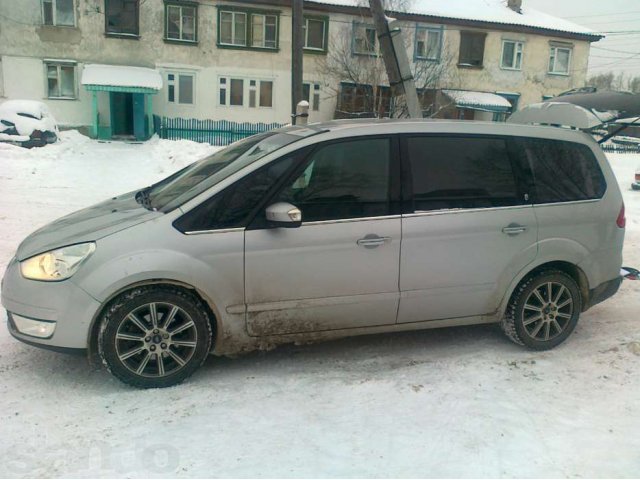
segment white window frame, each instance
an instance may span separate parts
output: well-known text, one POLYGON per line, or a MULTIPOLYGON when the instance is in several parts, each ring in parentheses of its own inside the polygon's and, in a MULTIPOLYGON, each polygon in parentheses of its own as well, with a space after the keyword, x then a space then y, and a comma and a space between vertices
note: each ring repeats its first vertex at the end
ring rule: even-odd
POLYGON ((259 48, 272 50, 278 48, 279 25, 278 16, 273 14, 250 13, 251 31, 251 44, 247 46, 254 48, 259 48), (263 21, 262 26, 262 32, 263 44, 259 45, 254 43, 253 32, 254 26, 253 22, 255 17, 262 17, 263 21), (274 43, 273 46, 266 46, 267 17, 272 17, 275 21, 275 37, 273 40, 274 43))
POLYGON ((248 37, 247 33, 247 29, 252 27, 252 25, 249 25, 248 20, 250 20, 250 16, 245 12, 236 11, 232 10, 221 10, 219 13, 220 25, 217 26, 220 30, 218 37, 219 37, 219 44, 223 45, 244 47, 248 47, 247 41, 248 37), (223 41, 221 28, 222 18, 223 14, 231 14, 232 18, 231 33, 231 43, 225 42, 223 41), (236 36, 236 16, 240 15, 244 16, 245 20, 245 29, 243 37, 242 43, 234 43, 236 36))
POLYGON ((218 77, 218 106, 233 108, 245 108, 248 104, 248 94, 249 80, 242 76, 231 75, 229 76, 222 76, 218 77), (231 84, 232 80, 240 80, 243 82, 242 89, 242 105, 231 105, 231 84), (220 103, 220 91, 225 89, 225 103, 220 103), (223 87, 221 80, 225 79, 226 82, 223 87))
POLYGON ((327 20, 325 19, 309 17, 305 17, 304 20, 303 31, 304 29, 304 49, 313 51, 322 52, 327 51, 327 20), (309 21, 320 22, 323 24, 322 45, 320 48, 316 47, 312 47, 308 45, 309 21))
POLYGON ((572 62, 573 50, 572 46, 567 46, 551 45, 550 49, 548 67, 548 74, 553 75, 566 76, 570 76, 572 62), (560 50, 564 50, 568 52, 569 56, 567 64, 567 71, 556 71, 557 53, 560 50), (553 60, 553 66, 552 63, 552 58, 553 60))
POLYGON ((72 0, 73 25, 58 25, 57 20, 57 0, 40 0, 41 6, 42 21, 42 25, 48 26, 65 27, 71 28, 76 27, 77 23, 76 14, 76 0, 72 0), (51 3, 52 7, 52 24, 45 24, 45 3, 51 3))
POLYGON ((435 27, 420 25, 416 25, 415 43, 415 60, 425 60, 435 62, 439 62, 441 58, 442 52, 444 30, 440 27, 435 27), (432 58, 427 56, 423 56, 419 55, 418 48, 418 36, 419 32, 426 32, 425 43, 426 41, 425 48, 428 47, 428 38, 430 34, 438 34, 438 48, 436 57, 432 58))
POLYGON ((500 60, 501 69, 508 70, 513 70, 518 71, 522 70, 522 66, 524 57, 524 42, 515 40, 503 40, 501 53, 500 60), (514 52, 511 61, 512 66, 504 65, 503 61, 504 57, 505 47, 508 42, 514 44, 514 52), (518 54, 520 54, 520 63, 521 64, 517 65, 518 54))
POLYGON ((239 75, 223 75, 218 77, 218 89, 217 102, 218 106, 223 107, 259 109, 273 109, 275 105, 275 79, 269 78, 263 78, 247 77, 239 75), (242 105, 231 105, 231 80, 243 80, 242 105), (261 83, 268 82, 272 84, 271 95, 271 106, 261 106, 260 101, 261 83), (220 91, 225 90, 225 103, 221 103, 220 98, 220 91), (255 105, 251 107, 250 96, 253 90, 255 97, 255 105), (225 79, 226 84, 222 84, 222 79, 225 79), (254 81, 254 85, 250 84, 254 81))
POLYGON ((197 43, 198 30, 197 26, 198 20, 198 7, 195 5, 182 5, 171 3, 166 4, 165 17, 165 27, 166 35, 165 39, 173 41, 184 42, 197 43), (194 18, 194 39, 192 40, 183 38, 183 9, 188 8, 194 10, 193 20, 194 18), (169 10, 172 8, 179 9, 179 38, 169 37, 169 10))
POLYGON ((321 98, 320 97, 321 87, 320 83, 311 81, 303 82, 305 86, 309 86, 309 94, 308 98, 303 99, 309 102, 309 106, 311 111, 319 111, 320 109, 321 98))
POLYGON ((78 97, 78 82, 77 63, 70 61, 69 62, 49 60, 44 60, 45 94, 45 98, 60 100, 76 100, 78 97), (61 94, 61 67, 71 67, 73 70, 73 96, 51 96, 49 90, 49 81, 48 70, 51 65, 57 67, 57 72, 58 88, 61 94))
POLYGON ((172 71, 166 71, 167 77, 167 95, 166 97, 167 103, 174 105, 187 106, 195 106, 196 102, 196 76, 195 72, 181 71, 172 71), (192 81, 192 102, 190 103, 180 101, 180 76, 191 77, 192 81), (174 99, 172 102, 169 98, 169 86, 174 86, 174 99), (168 79, 170 75, 173 75, 173 80, 168 79))

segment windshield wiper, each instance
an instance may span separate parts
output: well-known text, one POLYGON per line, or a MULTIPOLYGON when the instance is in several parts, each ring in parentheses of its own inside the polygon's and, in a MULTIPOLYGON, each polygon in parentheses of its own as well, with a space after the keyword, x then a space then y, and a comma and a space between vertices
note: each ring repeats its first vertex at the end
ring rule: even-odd
POLYGON ((142 205, 147 209, 152 211, 156 210, 151 204, 149 193, 151 187, 146 187, 136 193, 135 198, 137 202, 142 205))

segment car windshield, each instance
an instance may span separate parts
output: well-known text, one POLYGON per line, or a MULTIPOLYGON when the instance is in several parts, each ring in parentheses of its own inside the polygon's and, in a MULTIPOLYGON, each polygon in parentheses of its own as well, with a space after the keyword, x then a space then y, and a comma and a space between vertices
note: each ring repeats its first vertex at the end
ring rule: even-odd
POLYGON ((178 207, 236 172, 271 153, 306 136, 298 129, 288 131, 276 131, 252 136, 232 144, 228 147, 190 165, 137 194, 136 199, 151 209, 166 212, 178 207))

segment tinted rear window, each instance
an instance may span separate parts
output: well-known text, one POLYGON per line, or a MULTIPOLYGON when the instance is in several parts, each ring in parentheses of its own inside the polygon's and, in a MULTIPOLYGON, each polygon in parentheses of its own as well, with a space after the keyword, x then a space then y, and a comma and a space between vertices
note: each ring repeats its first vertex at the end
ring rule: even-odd
POLYGON ((579 143, 542 139, 517 139, 515 152, 524 157, 531 169, 535 186, 533 203, 550 203, 585 200, 601 198, 606 190, 606 183, 597 160, 589 147, 579 143))
POLYGON ((485 208, 515 205, 519 204, 516 183, 505 140, 500 138, 489 138, 450 136, 426 136, 407 138, 409 160, 411 165, 414 206, 414 211, 424 211, 461 208, 485 208))

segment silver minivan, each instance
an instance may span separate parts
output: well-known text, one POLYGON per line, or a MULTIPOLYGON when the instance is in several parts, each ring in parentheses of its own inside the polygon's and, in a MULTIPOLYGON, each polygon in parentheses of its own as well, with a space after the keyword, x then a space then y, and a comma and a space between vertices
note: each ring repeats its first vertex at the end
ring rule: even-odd
POLYGON ((536 350, 552 348, 569 337, 581 313, 619 290, 625 220, 622 195, 602 149, 587 134, 567 129, 491 123, 442 121, 335 121, 333 122, 281 129, 247 138, 187 167, 156 184, 66 216, 38 230, 21 243, 3 278, 2 296, 11 335, 28 344, 60 350, 81 349, 98 353, 106 367, 120 380, 139 387, 166 387, 184 380, 202 364, 208 354, 230 355, 290 342, 307 342, 354 335, 498 322, 512 341, 536 350))

